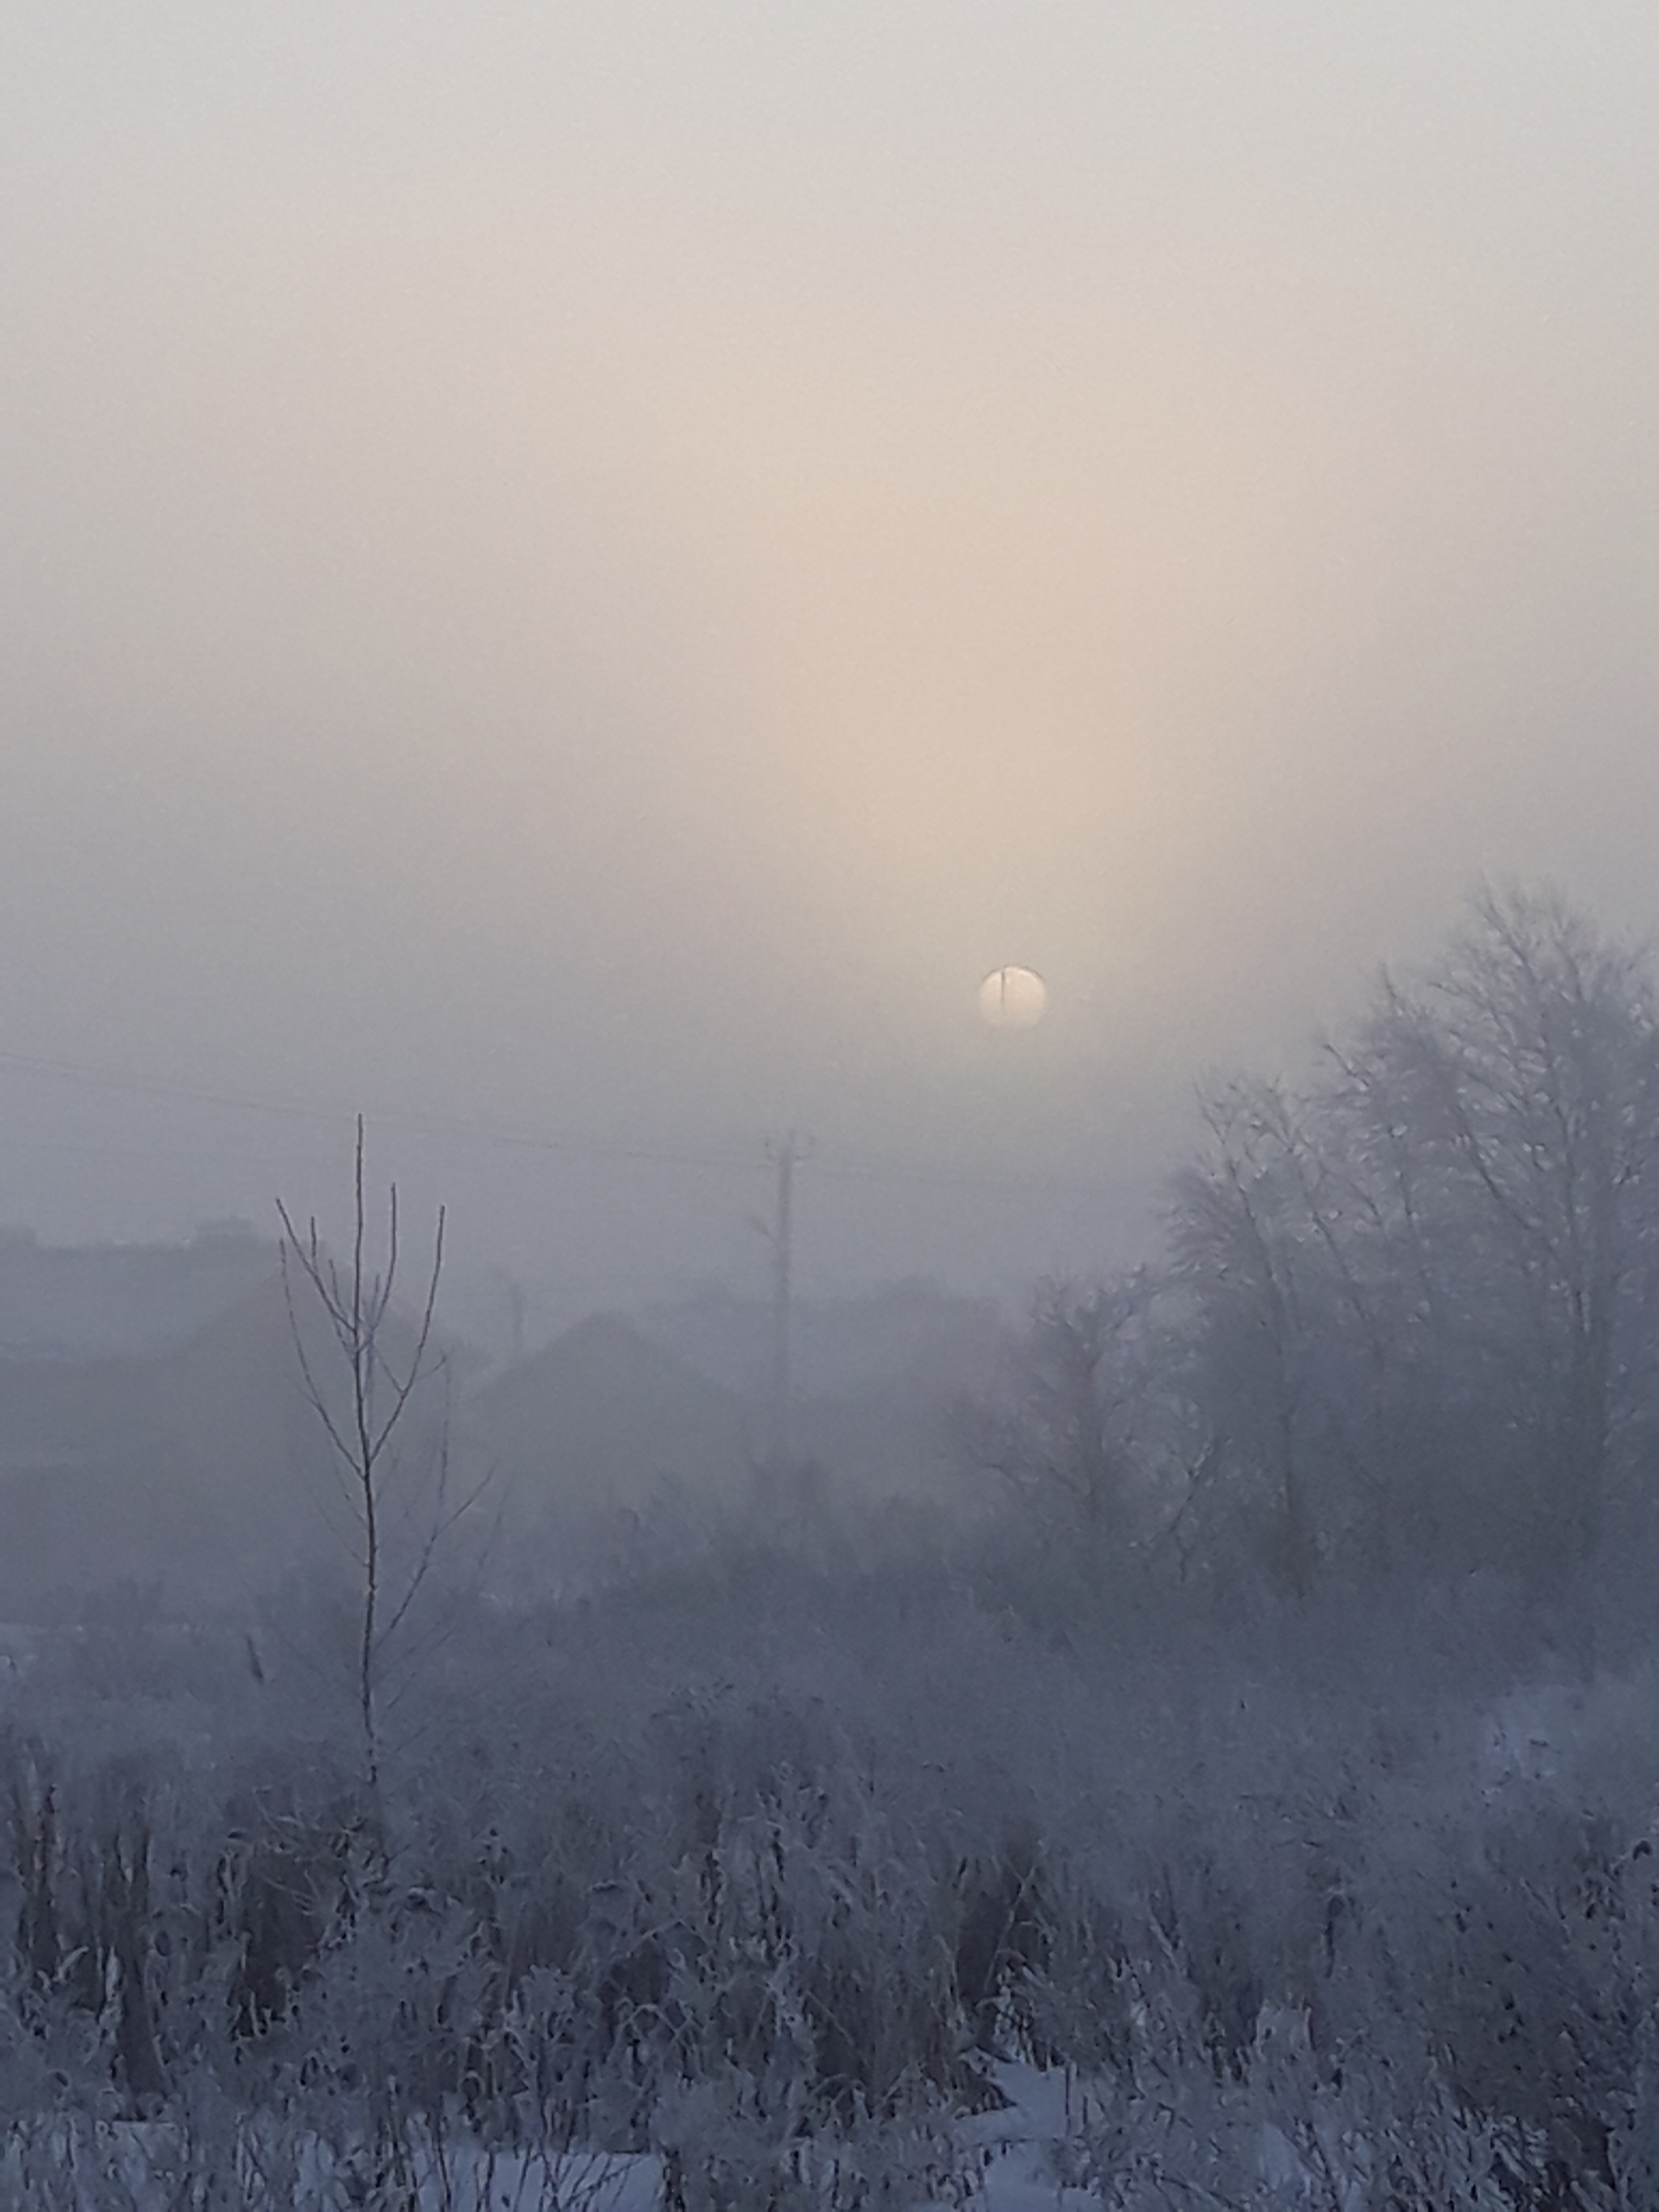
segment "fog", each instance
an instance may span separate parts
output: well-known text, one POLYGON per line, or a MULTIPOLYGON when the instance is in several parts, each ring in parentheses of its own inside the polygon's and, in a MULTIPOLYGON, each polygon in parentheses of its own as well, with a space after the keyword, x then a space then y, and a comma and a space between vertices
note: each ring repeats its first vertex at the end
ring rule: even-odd
POLYGON ((453 1214, 454 1289, 484 1323, 493 1267, 565 1315, 702 1279, 759 1280, 766 1134, 803 1129, 802 1280, 833 1289, 921 1269, 970 1291, 1131 1252, 1158 1178, 1189 1143, 1191 1079, 1211 1066, 1291 1066, 1376 966, 1437 942, 1474 880, 1560 880, 1616 927, 1652 927, 1651 826, 1657 806, 1656 25, 1638 6, 1000 5, 747 5, 249 9, 17 0, 0 35, 0 1213, 58 1238, 179 1237, 203 1218, 338 1204, 352 1111, 366 1109, 380 1165, 453 1214), (977 1021, 980 976, 1011 958, 1048 978, 1049 1019, 1015 1038, 977 1021))
POLYGON ((1650 2212, 1658 2200, 1659 995, 1652 840, 1659 811, 1659 20, 1650 5, 1171 0, 609 0, 602 6, 10 0, 0 40, 0 2204, 242 2212, 1147 2212, 1174 2203, 1374 2212, 1650 2212))

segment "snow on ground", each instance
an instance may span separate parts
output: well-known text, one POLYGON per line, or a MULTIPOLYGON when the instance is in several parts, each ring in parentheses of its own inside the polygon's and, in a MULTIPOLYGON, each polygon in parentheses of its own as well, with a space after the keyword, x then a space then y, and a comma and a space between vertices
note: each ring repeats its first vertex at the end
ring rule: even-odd
MULTIPOLYGON (((961 2172, 915 2197, 913 2212, 960 2211, 965 2197, 983 2212, 1087 2212, 1097 2203, 1091 2191, 1065 2180, 1066 2144, 1075 2141, 1084 2107, 1075 2077, 1017 2064, 995 2069, 1008 2106, 960 2123, 961 2172)), ((106 2122, 63 2120, 25 2144, 15 2137, 0 2162, 0 2199, 49 2212, 161 2212, 186 2200, 193 2166, 179 2132, 163 2123, 106 2122)), ((662 2161, 654 2155, 617 2155, 579 2148, 556 2158, 448 2146, 441 2160, 428 2151, 408 2179, 422 2212, 659 2212, 664 2201, 662 2161)), ((250 2204, 282 2203, 296 2212, 351 2212, 381 2201, 350 2166, 315 2142, 284 2144, 275 2128, 268 2136, 244 2136, 236 2179, 195 2159, 194 2179, 240 2187, 250 2204)), ((409 2196, 385 2199, 409 2205, 409 2196)))
POLYGON ((1098 2205, 1094 2191, 1066 2182, 1068 2146, 1075 2143, 1085 2114, 1085 2093, 1073 2072, 1010 2063, 994 2069, 997 2085, 1009 2102, 1005 2110, 978 2116, 963 2123, 963 2138, 987 2159, 981 2185, 985 2212, 1081 2212, 1098 2205))

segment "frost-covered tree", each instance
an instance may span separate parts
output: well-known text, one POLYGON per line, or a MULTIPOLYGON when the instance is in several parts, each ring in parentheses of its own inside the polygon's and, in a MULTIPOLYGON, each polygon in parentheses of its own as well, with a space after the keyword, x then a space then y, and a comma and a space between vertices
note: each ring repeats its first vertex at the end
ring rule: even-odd
POLYGON ((1345 1160, 1354 1199, 1352 1243, 1370 1246, 1364 1273, 1388 1287, 1390 1361, 1413 1396, 1508 1468, 1535 1536, 1553 1551, 1582 1560, 1598 1547, 1620 1446, 1650 1413, 1659 1197, 1659 1016, 1647 963, 1554 894, 1482 894, 1443 958, 1413 986, 1383 979, 1368 1018, 1347 1048, 1334 1048, 1325 1106, 1329 1148, 1345 1160))
POLYGON ((331 1446, 345 1525, 341 1533, 355 1571, 356 1610, 353 1677, 368 1795, 378 1827, 386 1691, 398 1639, 434 1567, 441 1544, 477 1496, 452 1497, 441 1357, 434 1344, 435 1307, 443 1265, 445 1214, 437 1212, 431 1259, 412 1314, 397 1304, 402 1257, 398 1188, 389 1190, 385 1259, 378 1267, 370 1255, 364 1123, 360 1115, 356 1128, 349 1244, 343 1259, 328 1251, 313 1216, 302 1231, 280 1200, 282 1277, 303 1395, 331 1446), (440 1417, 434 1423, 426 1401, 436 1392, 440 1417))
POLYGON ((1139 1381, 1135 1342, 1146 1304, 1146 1288, 1139 1280, 1083 1286, 1055 1280, 1040 1288, 1025 1331, 1014 1351, 1000 1394, 972 1407, 965 1421, 969 1456, 1049 1528, 1070 1543, 1123 1542, 1128 1534, 1135 1449, 1135 1406, 1139 1381))
POLYGON ((1362 1021, 1326 1047, 1315 1077, 1299 1090, 1243 1081, 1215 1089, 1206 1102, 1207 1150, 1176 1182, 1171 1224, 1173 1271, 1188 1299, 1191 1386, 1236 1474, 1270 1496, 1276 1565, 1290 1589, 1305 1592, 1319 1555, 1360 1533, 1382 1558, 1486 1557, 1535 1575, 1588 1559, 1603 1540, 1610 1496, 1652 1451, 1659 1289, 1659 1012, 1646 961, 1553 893, 1482 893, 1439 960, 1409 981, 1383 975, 1362 1021))
POLYGON ((1202 1105, 1208 1142, 1205 1155, 1176 1179, 1170 1225, 1173 1278, 1188 1300, 1188 1385, 1233 1475, 1255 1476, 1263 1486, 1272 1565, 1291 1594, 1304 1595, 1311 1578, 1316 1543, 1314 1503, 1310 1496, 1309 1431, 1316 1376, 1316 1344, 1328 1312, 1315 1193, 1321 1172, 1316 1142, 1307 1132, 1300 1104, 1278 1086, 1238 1082, 1213 1089, 1202 1105))

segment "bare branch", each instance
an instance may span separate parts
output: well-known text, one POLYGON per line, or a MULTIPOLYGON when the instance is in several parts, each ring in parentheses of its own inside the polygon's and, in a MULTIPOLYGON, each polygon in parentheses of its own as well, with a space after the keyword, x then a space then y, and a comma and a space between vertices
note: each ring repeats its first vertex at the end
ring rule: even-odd
POLYGON ((387 1261, 379 1273, 370 1268, 365 1121, 359 1115, 354 1132, 350 1255, 343 1267, 325 1249, 314 1215, 302 1235, 286 1204, 278 1200, 281 1271, 289 1327, 304 1394, 342 1472, 361 1537, 356 1687, 367 1780, 377 1827, 380 1821, 380 1690, 389 1649, 429 1577, 445 1538, 478 1493, 449 1510, 447 1421, 437 1453, 435 1486, 413 1562, 389 1590, 386 1547, 388 1531, 414 1525, 415 1498, 400 1482, 398 1441, 408 1427, 418 1390, 443 1364, 432 1358, 437 1299, 444 1261, 446 1211, 437 1213, 432 1259, 407 1358, 394 1362, 386 1339, 396 1316, 395 1291, 402 1259, 402 1213, 396 1183, 387 1189, 387 1261), (347 1408, 342 1416, 310 1350, 300 1313, 301 1291, 308 1291, 339 1352, 347 1408))

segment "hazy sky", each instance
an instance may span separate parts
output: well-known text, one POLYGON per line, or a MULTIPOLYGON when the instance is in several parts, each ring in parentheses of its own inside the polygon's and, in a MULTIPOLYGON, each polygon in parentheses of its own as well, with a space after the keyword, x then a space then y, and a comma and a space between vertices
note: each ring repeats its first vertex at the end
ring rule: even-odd
POLYGON ((1651 2, 1144 0, 625 0, 459 6, 451 0, 8 0, 0 36, 0 1212, 58 1236, 167 1234, 210 1214, 333 1202, 343 1125, 184 1097, 368 1106, 386 1166, 453 1205, 461 1249, 577 1302, 710 1271, 758 1274, 759 1141, 792 1121, 817 1135, 802 1257, 827 1282, 931 1267, 966 1283, 1104 1250, 1156 1162, 1179 1149, 1187 1081, 1206 1063, 1281 1065, 1358 995, 1374 963, 1425 949, 1477 876, 1554 877, 1622 928, 1659 921, 1659 13, 1651 2), (1005 958, 1045 972, 1052 1017, 1021 1039, 981 1028, 975 988, 1005 958), (498 1131, 565 1138, 562 1153, 498 1145, 498 1131))

